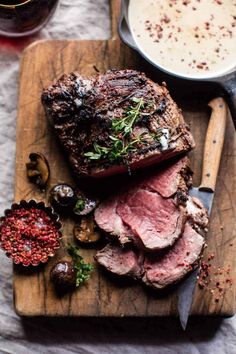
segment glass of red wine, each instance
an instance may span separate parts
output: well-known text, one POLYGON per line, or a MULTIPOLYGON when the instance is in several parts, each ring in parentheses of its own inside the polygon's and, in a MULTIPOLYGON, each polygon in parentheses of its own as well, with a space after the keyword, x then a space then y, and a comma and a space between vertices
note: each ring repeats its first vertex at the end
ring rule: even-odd
POLYGON ((19 37, 32 34, 36 32, 42 28, 48 21, 54 12, 59 1, 60 0, 0 0, 0 35, 11 37, 19 37))

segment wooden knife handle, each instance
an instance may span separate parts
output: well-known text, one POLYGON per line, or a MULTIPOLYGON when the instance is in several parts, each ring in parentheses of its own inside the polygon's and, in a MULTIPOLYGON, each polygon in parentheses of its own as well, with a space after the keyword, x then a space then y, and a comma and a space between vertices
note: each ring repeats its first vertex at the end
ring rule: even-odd
POLYGON ((214 99, 207 104, 211 107, 212 111, 206 135, 204 150, 202 178, 201 184, 199 188, 201 190, 206 190, 211 192, 215 191, 216 182, 220 163, 224 140, 226 123, 227 115, 228 108, 223 98, 219 97, 214 99))

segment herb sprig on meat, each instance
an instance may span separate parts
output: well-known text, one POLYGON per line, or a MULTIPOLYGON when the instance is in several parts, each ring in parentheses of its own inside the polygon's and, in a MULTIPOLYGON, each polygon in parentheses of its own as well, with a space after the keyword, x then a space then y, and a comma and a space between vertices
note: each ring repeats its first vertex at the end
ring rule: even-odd
POLYGON ((144 98, 132 98, 133 105, 128 106, 122 118, 113 118, 112 123, 111 129, 113 134, 109 136, 109 146, 102 146, 95 142, 93 146, 94 151, 85 152, 84 156, 89 158, 90 160, 94 160, 107 159, 111 162, 120 162, 124 160, 125 156, 131 152, 134 152, 136 149, 135 145, 140 142, 144 142, 143 139, 142 134, 133 140, 130 138, 133 130, 134 126, 141 114, 147 115, 151 115, 153 113, 142 113, 142 111, 145 107, 144 98))
POLYGON ((135 98, 135 97, 131 99, 133 100, 132 101, 137 104, 134 106, 129 106, 127 109, 123 118, 116 118, 112 120, 112 130, 117 134, 121 134, 123 138, 130 135, 132 133, 133 127, 135 123, 141 112, 141 109, 144 108, 144 102, 143 98, 135 98))

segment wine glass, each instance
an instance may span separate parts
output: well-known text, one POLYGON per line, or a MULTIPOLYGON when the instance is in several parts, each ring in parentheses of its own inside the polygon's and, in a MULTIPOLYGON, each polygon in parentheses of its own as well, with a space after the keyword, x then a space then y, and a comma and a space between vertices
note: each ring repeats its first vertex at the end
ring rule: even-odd
POLYGON ((40 30, 46 24, 53 14, 58 4, 59 0, 0 0, 0 35, 10 37, 19 37, 32 34, 40 30))

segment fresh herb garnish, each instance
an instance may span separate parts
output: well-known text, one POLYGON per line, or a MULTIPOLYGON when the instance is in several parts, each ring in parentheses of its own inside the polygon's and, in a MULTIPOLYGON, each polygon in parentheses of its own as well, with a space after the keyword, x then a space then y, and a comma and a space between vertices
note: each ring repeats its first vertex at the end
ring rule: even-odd
POLYGON ((95 153, 91 152, 84 154, 92 160, 107 159, 111 162, 117 161, 116 162, 122 161, 127 154, 136 150, 135 145, 136 144, 141 141, 141 136, 136 139, 129 142, 125 142, 125 141, 120 139, 113 136, 109 136, 112 142, 111 142, 110 146, 105 148, 101 146, 96 143, 94 143, 94 147, 95 153))
POLYGON ((85 206, 85 201, 82 199, 78 199, 75 206, 73 210, 75 214, 79 213, 84 210, 85 206))
POLYGON ((144 108, 144 103, 143 98, 135 98, 135 97, 131 99, 133 100, 132 101, 137 104, 134 106, 129 106, 126 110, 123 118, 114 118, 112 121, 112 131, 117 134, 122 134, 123 138, 130 135, 132 132, 133 127, 136 121, 140 114, 141 109, 144 108))
POLYGON ((89 272, 93 271, 93 266, 89 263, 85 263, 84 259, 82 257, 79 253, 79 249, 76 247, 72 245, 69 245, 68 249, 67 247, 68 254, 72 257, 74 264, 74 268, 76 272, 76 287, 78 287, 83 283, 88 280, 89 280, 90 276, 89 272))
MULTIPOLYGON (((119 162, 124 161, 125 155, 126 157, 128 153, 136 151, 135 145, 143 140, 141 135, 134 139, 130 139, 131 134, 134 126, 141 113, 141 110, 145 107, 143 98, 135 98, 135 97, 131 99, 135 104, 127 107, 122 118, 113 118, 112 123, 111 129, 113 134, 109 136, 109 146, 105 147, 100 145, 95 142, 93 145, 94 151, 85 152, 84 156, 89 158, 90 160, 94 160, 107 159, 111 162, 119 162)), ((144 113, 145 115, 148 113, 144 113)))

